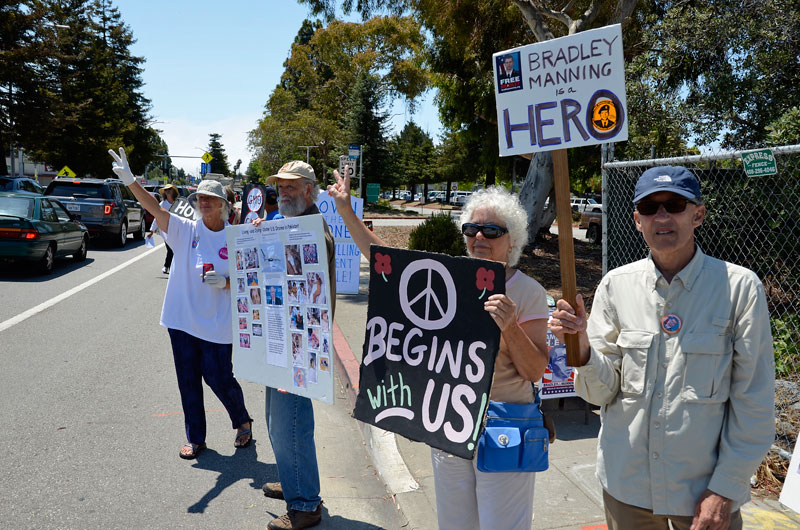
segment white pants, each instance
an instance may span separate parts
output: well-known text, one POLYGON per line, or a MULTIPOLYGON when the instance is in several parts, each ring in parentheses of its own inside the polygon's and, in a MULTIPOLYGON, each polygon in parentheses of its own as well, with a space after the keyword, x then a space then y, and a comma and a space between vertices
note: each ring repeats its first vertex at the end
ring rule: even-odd
POLYGON ((486 473, 478 471, 475 460, 466 460, 432 448, 431 452, 434 475, 438 524, 439 530, 530 530, 532 522, 535 479, 535 473, 486 473))

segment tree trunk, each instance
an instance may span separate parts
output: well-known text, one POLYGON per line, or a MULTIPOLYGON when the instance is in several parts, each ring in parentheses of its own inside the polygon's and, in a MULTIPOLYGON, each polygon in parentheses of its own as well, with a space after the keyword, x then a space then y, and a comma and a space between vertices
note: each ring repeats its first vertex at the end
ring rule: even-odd
POLYGON ((4 140, 2 135, 0 135, 0 176, 5 176, 9 174, 5 155, 8 148, 5 144, 4 140))
POLYGON ((525 179, 521 186, 519 195, 521 203, 528 213, 528 223, 529 241, 533 242, 540 230, 548 228, 555 220, 556 212, 553 183, 553 167, 552 156, 550 152, 539 152, 533 154, 525 179), (545 210, 545 202, 549 196, 551 198, 545 210))
POLYGON ((489 187, 495 185, 496 181, 496 166, 490 165, 486 170, 486 176, 485 187, 489 187))

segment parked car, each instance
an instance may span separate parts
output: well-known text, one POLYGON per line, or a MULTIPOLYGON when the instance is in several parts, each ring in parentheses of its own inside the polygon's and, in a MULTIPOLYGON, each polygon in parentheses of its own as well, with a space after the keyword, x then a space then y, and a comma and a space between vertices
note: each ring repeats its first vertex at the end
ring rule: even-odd
MULTIPOLYGON (((154 216, 145 209, 145 217, 146 231, 149 231, 152 224, 154 220, 154 216)), ((162 200, 161 195, 155 191, 150 191, 150 193, 160 204, 162 200)))
POLYGON ((87 227, 68 212, 58 200, 28 193, 16 193, 0 192, 0 260, 33 263, 41 273, 51 273, 56 257, 71 255, 75 261, 83 261, 87 255, 89 236, 87 227))
POLYGON ((444 191, 429 191, 428 194, 428 202, 443 202, 446 195, 444 191))
POLYGON ((595 200, 591 198, 581 198, 571 197, 570 202, 572 210, 578 212, 590 211, 593 212, 602 212, 602 205, 595 200))
POLYGON ((579 228, 586 229, 586 239, 595 244, 600 244, 602 240, 602 213, 593 211, 592 212, 586 211, 581 214, 579 228))
POLYGON ((5 176, 0 178, 0 191, 7 192, 22 192, 40 194, 44 193, 44 187, 34 180, 26 177, 11 177, 5 176))
POLYGON ((82 179, 58 178, 50 182, 44 195, 57 197, 72 214, 86 225, 93 237, 101 236, 111 238, 118 247, 124 247, 127 241, 128 234, 132 233, 135 240, 144 240, 148 228, 144 209, 125 185, 118 179, 100 179, 86 178, 82 179))
POLYGON ((468 198, 471 196, 472 192, 466 191, 452 191, 450 195, 450 204, 456 206, 463 206, 468 198))

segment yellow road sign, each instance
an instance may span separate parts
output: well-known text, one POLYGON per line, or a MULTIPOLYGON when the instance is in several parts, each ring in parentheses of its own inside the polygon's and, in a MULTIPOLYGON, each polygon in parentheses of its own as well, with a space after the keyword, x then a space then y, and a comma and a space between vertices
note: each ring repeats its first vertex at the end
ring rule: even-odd
POLYGON ((207 152, 206 151, 202 157, 202 160, 206 163, 210 163, 210 162, 213 158, 214 157, 207 152))
POLYGON ((65 176, 67 176, 73 178, 77 176, 75 172, 70 169, 66 164, 57 174, 58 177, 65 176))

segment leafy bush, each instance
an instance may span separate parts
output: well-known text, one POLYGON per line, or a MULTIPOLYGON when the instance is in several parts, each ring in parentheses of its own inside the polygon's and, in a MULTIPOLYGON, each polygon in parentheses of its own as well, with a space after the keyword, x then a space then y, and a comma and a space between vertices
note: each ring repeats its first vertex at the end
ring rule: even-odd
POLYGON ((453 256, 466 256, 466 246, 459 228, 455 220, 445 213, 432 215, 424 222, 413 229, 410 234, 408 248, 412 250, 419 250, 447 254, 453 256))
POLYGON ((776 373, 776 377, 784 377, 800 372, 800 339, 800 317, 796 314, 786 313, 783 319, 775 318, 770 318, 773 338, 776 373))

